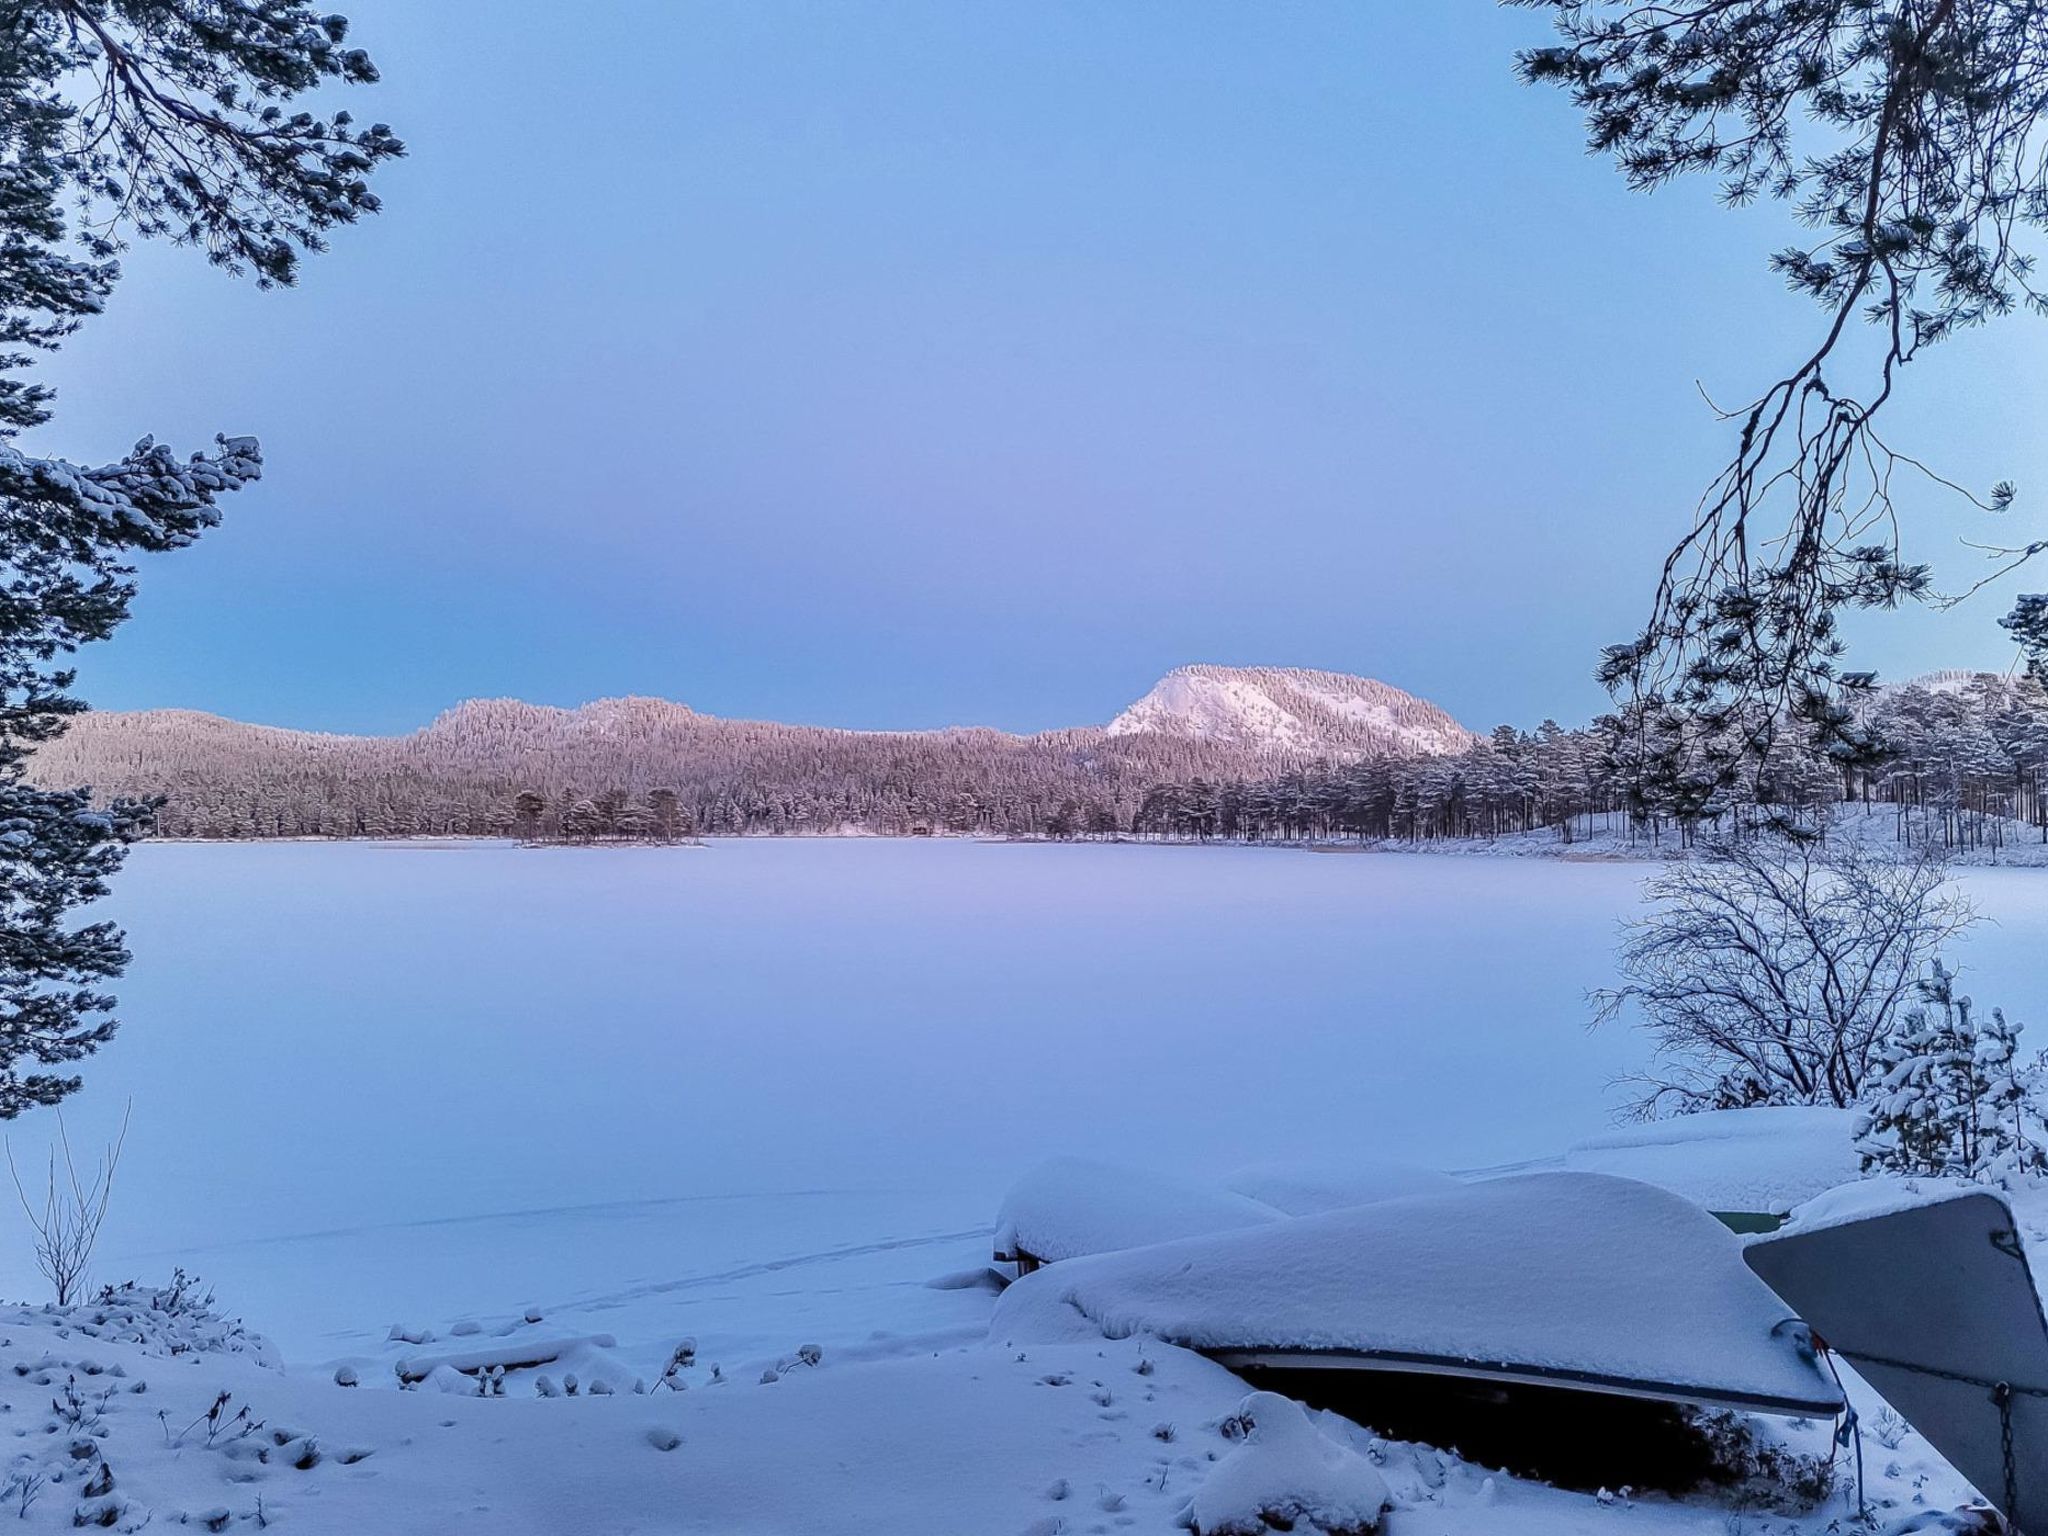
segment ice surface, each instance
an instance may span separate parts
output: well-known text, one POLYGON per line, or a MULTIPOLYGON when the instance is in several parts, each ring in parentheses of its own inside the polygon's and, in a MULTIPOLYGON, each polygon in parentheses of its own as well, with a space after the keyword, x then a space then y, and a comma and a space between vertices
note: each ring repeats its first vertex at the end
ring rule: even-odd
POLYGON ((1148 1335, 1204 1351, 1355 1351, 1473 1362, 1697 1390, 1701 1396, 1822 1406, 1837 1400, 1837 1392, 1786 1324, 1788 1311, 1743 1265, 1739 1240, 1699 1207, 1654 1186, 1597 1174, 1550 1171, 1483 1181, 1448 1194, 1428 1195, 1064 1263, 1025 1277, 1003 1295, 990 1328, 993 1341, 1072 1338, 1077 1314, 1110 1338, 1148 1335))
MULTIPOLYGON (((108 1278, 196 1268, 301 1361, 361 1353, 399 1316, 427 1324, 543 1303, 568 1331, 610 1330, 655 1346, 677 1306, 717 1305, 731 1272, 799 1261, 807 1277, 854 1271, 878 1287, 984 1261, 995 1200, 1023 1166, 1058 1153, 1157 1167, 1208 1183, 1252 1161, 1481 1163, 1554 1151, 1608 1124, 1611 1082, 1641 1055, 1629 1031, 1584 1031, 1584 987, 1606 973, 1614 920, 1631 905, 1640 869, 1258 850, 762 839, 698 849, 528 850, 492 845, 143 845, 116 887, 137 962, 119 988, 124 1023, 66 1120, 83 1148, 112 1133, 131 1095, 135 1123, 103 1250, 108 1278), (619 1309, 583 1317, 564 1307, 629 1291, 619 1309), (936 1245, 907 1253, 859 1252, 902 1241, 936 1245)), ((38 1292, 21 1247, 0 1244, 0 1295, 38 1292)), ((12 1128, 17 1154, 39 1157, 49 1124, 29 1116, 12 1128)))
POLYGON ((998 1259, 1011 1260, 1023 1254, 1048 1262, 1261 1224, 1277 1219, 1275 1210, 1241 1195, 1177 1180, 1156 1173, 1080 1158, 1055 1158, 1033 1168, 1009 1189, 998 1214, 993 1252, 998 1259))
POLYGON ((1748 1107, 1690 1115, 1642 1124, 1579 1142, 1564 1157, 1566 1167, 1639 1179, 1665 1187, 1713 1211, 1783 1214, 1824 1190, 1857 1177, 1861 1161, 1854 1145, 1859 1114, 1834 1107, 1748 1107))

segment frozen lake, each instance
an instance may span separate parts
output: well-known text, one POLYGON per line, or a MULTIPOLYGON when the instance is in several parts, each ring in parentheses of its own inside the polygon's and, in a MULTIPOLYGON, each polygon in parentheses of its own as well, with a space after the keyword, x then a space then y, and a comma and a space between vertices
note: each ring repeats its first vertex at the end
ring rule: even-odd
MULTIPOLYGON (((493 845, 153 845, 138 849, 113 901, 137 957, 122 990, 124 1027, 66 1116, 82 1144, 108 1132, 131 1097, 134 1120, 100 1278, 195 1268, 299 1360, 346 1355, 396 1317, 442 1319, 541 1302, 660 1332, 675 1307, 740 1328, 771 1292, 801 1315, 826 1291, 900 1287, 975 1258, 999 1191, 1023 1164, 1057 1150, 1216 1173, 1255 1159, 1385 1154, 1461 1168, 1544 1154, 1611 1122, 1614 1078, 1642 1053, 1629 1030, 1587 1031, 1584 990, 1608 979, 1615 919, 1632 910, 1645 865, 1219 848, 1002 845, 943 841, 757 840, 693 849, 542 850, 493 845)), ((1983 996, 2023 1019, 2048 1019, 2048 983, 2032 960, 2048 927, 2048 875, 1988 870, 1968 885, 1999 924, 1959 950, 1983 996)), ((46 1114, 14 1126, 16 1156, 38 1159, 54 1125, 46 1114)), ((39 1294, 16 1242, 5 1244, 7 1295, 39 1294)))

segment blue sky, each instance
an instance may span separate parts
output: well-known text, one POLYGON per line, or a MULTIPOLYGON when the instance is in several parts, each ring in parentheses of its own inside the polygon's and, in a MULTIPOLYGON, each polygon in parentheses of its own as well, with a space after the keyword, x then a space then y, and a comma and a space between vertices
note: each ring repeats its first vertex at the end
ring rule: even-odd
MULTIPOLYGON (((1724 447, 1697 389, 1739 400, 1815 336, 1817 313, 1781 291, 1763 260, 1791 229, 1782 208, 1721 211, 1704 184, 1642 198, 1582 150, 1582 127, 1563 96, 1514 83, 1511 50, 1543 36, 1541 17, 1472 0, 1420 4, 827 0, 353 0, 347 9, 387 79, 351 105, 400 128, 413 155, 383 173, 384 216, 341 234, 293 292, 258 293, 181 250, 136 248, 112 308, 49 366, 60 414, 32 445, 78 459, 111 458, 144 432, 196 447, 218 430, 259 434, 271 468, 199 547, 148 562, 135 621, 83 660, 83 689, 101 707, 175 705, 324 730, 407 730, 469 695, 566 703, 626 692, 661 694, 719 714, 895 728, 974 722, 1027 730, 1103 719, 1181 661, 1317 666, 1375 675, 1433 698, 1475 727, 1595 713, 1594 652, 1638 623, 1652 570, 1724 447)), ((1916 362, 1892 436, 1970 484, 2007 476, 2048 495, 2042 322, 2015 318, 1916 362)), ((1962 610, 1859 624, 1859 659, 1892 675, 1943 665, 2003 666, 2004 588, 1962 610)), ((1950 508, 1930 497, 1923 553, 1974 576, 1950 508)))

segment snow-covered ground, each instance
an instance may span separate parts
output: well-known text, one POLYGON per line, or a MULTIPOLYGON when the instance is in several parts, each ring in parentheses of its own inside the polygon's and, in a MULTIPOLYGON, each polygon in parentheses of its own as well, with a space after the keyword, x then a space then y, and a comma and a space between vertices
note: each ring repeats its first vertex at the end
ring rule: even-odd
MULTIPOLYGON (((1139 1375, 1134 1343, 1033 1347, 1024 1362, 983 1345, 995 1297, 978 1283, 999 1198, 1017 1173, 1056 1152, 1222 1179, 1248 1165, 1381 1161, 1467 1168, 1545 1156, 1610 1127, 1613 1079, 1640 1051, 1626 1030, 1586 1031, 1583 990, 1606 979, 1615 920, 1632 908, 1641 867, 1544 861, 1302 857, 1284 850, 765 839, 700 849, 528 850, 492 845, 189 845, 140 848, 114 902, 138 957, 123 991, 126 1027, 66 1116, 76 1143, 110 1132, 131 1097, 134 1118, 98 1277, 159 1283, 182 1264, 281 1347, 289 1372, 198 1353, 148 1367, 109 1346, 56 1337, 62 1319, 0 1320, 0 1423, 26 1428, 82 1357, 151 1378, 149 1403, 113 1402, 158 1442, 116 1486, 159 1512, 280 1509, 305 1529, 364 1529, 358 1485, 392 1530, 1166 1530, 1205 1473, 1243 1386, 1204 1362, 1169 1350, 1139 1375), (610 1397, 489 1402, 387 1391, 397 1362, 540 1344, 610 1397), (218 1466, 159 1428, 156 1412, 189 1421, 223 1388, 284 1425, 377 1455, 309 1470, 218 1466), (685 1336, 697 1342, 688 1394, 640 1396, 685 1336), (13 1375, 10 1350, 68 1361, 13 1375)), ((1618 1506, 1497 1480, 1428 1452, 1379 1447, 1396 1532, 1499 1530, 1504 1497, 1523 1531, 1602 1529, 1618 1506)), ((1998 924, 1958 949, 1969 986, 2020 1019, 2048 1019, 2048 977, 2030 962, 2048 929, 2048 888, 2034 872, 1980 871, 1968 885, 1998 924)), ((1724 1511, 1647 1500, 1629 1530, 1721 1531, 1724 1511)), ((0 1250, 0 1295, 40 1296, 18 1216, 0 1250)), ((1908 1436, 1893 1494, 1906 1499, 1931 1463, 1908 1436)), ((33 1116, 12 1128, 16 1156, 39 1157, 51 1125, 33 1116)), ((63 1525, 70 1494, 37 1507, 63 1525)))

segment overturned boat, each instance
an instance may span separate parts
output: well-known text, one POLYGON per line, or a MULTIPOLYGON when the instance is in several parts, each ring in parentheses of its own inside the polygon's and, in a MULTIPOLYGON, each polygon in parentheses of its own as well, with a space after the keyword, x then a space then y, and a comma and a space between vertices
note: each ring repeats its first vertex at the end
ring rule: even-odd
POLYGON ((1113 1338, 1145 1333, 1207 1354, 1227 1365, 1291 1364, 1329 1369, 1454 1373, 1786 1415, 1833 1415, 1843 1402, 1789 1311, 1744 1265, 1739 1239, 1697 1206, 1659 1188, 1606 1175, 1552 1172, 1497 1179, 1442 1192, 1076 1259, 1009 1288, 998 1307, 993 1329, 1064 1338, 1080 1318, 1113 1338))
POLYGON ((1556 1171, 1493 1179, 1451 1190, 1065 1261, 1010 1286, 996 1308, 990 1338, 1005 1342, 1144 1335, 1197 1351, 1261 1385, 1344 1411, 1386 1433, 1444 1444, 1567 1482, 1598 1477, 1596 1460, 1669 1464, 1638 1484, 1685 1486, 1681 1457, 1693 1409, 1725 1409, 1793 1417, 1836 1416, 1845 1400, 1817 1358, 1804 1325, 1744 1266, 1740 1239, 1698 1206, 1661 1188, 1607 1175, 1556 1171))

